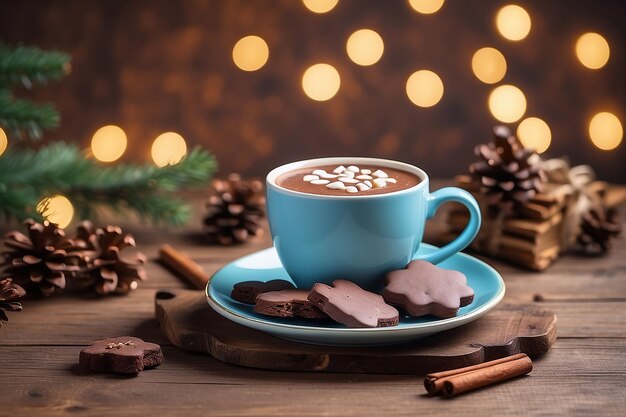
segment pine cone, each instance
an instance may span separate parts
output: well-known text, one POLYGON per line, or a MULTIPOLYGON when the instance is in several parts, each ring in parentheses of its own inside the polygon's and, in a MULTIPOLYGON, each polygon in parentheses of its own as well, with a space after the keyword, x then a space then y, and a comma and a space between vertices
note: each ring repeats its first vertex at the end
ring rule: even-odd
POLYGON ((15 281, 29 292, 33 289, 37 289, 41 294, 48 296, 57 290, 63 290, 66 286, 66 280, 76 275, 79 271, 80 253, 76 252, 73 241, 65 237, 65 232, 54 224, 44 221, 43 224, 27 219, 28 236, 17 231, 13 231, 6 234, 4 244, 9 249, 1 254, 4 258, 2 267, 5 273, 11 276, 15 281))
POLYGON ((76 228, 76 232, 74 240, 76 246, 83 250, 90 251, 97 251, 98 245, 97 238, 96 229, 92 222, 87 220, 84 220, 79 223, 76 228))
POLYGON ((582 246, 585 252, 591 254, 602 254, 607 252, 611 246, 611 239, 616 237, 621 233, 622 225, 618 217, 618 211, 614 209, 610 209, 606 210, 598 204, 593 204, 587 212, 583 213, 580 227, 581 229, 576 241, 582 246))
POLYGON ((492 213, 502 211, 509 213, 519 206, 524 204, 534 197, 541 189, 546 177, 541 165, 541 159, 537 153, 524 147, 511 132, 507 126, 497 126, 493 129, 494 135, 494 143, 476 145, 475 154, 483 160, 470 165, 469 169, 472 176, 481 186, 481 191, 485 196, 488 207, 492 213))
POLYGON ((21 303, 14 301, 24 296, 26 293, 22 287, 16 284, 14 284, 12 278, 6 278, 0 281, 0 327, 2 327, 2 321, 9 321, 5 311, 21 311, 22 307, 21 303))
POLYGON ((86 265, 86 273, 84 278, 83 287, 93 288, 98 294, 103 295, 112 293, 123 294, 137 288, 138 282, 146 279, 146 275, 144 265, 146 261, 145 255, 140 252, 135 252, 122 256, 121 252, 126 248, 137 246, 131 234, 123 234, 121 227, 111 226, 96 229, 90 221, 83 221, 77 226, 76 244, 83 250, 83 254, 86 265))
POLYGON ((239 174, 229 174, 227 181, 215 180, 212 185, 215 193, 210 197, 207 206, 208 212, 204 220, 205 230, 211 239, 223 245, 245 242, 251 236, 257 236, 263 232, 259 223, 265 216, 264 207, 265 203, 264 188, 262 182, 257 180, 243 181, 239 174))

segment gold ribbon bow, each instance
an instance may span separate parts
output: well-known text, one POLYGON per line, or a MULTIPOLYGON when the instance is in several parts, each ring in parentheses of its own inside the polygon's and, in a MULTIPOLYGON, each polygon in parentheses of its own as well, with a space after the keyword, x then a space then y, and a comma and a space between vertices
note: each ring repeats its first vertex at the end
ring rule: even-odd
POLYGON ((543 167, 549 183, 560 184, 568 187, 570 196, 564 213, 563 224, 561 232, 561 248, 564 249, 570 246, 575 240, 580 230, 581 219, 583 214, 588 211, 591 206, 599 203, 598 196, 589 192, 587 186, 596 179, 594 170, 588 165, 579 165, 572 168, 566 160, 559 158, 554 158, 543 162, 543 167))

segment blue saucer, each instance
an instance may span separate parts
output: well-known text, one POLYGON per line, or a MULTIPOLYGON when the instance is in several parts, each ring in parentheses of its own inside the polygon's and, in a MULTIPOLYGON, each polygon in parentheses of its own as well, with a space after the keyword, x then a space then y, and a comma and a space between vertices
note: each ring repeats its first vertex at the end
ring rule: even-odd
MULTIPOLYGON (((465 274, 469 284, 475 291, 474 301, 468 306, 461 308, 457 316, 446 319, 438 319, 432 316, 427 316, 416 318, 401 316, 399 325, 394 327, 366 328, 349 328, 329 320, 323 321, 273 317, 256 314, 251 305, 241 303, 229 297, 235 283, 246 281, 266 281, 277 279, 292 281, 282 266, 274 248, 269 248, 243 257, 228 264, 213 275, 206 290, 208 303, 217 313, 239 324, 289 340, 306 343, 339 346, 363 346, 386 345, 407 342, 463 325, 477 319, 495 307, 504 296, 505 286, 501 276, 493 268, 481 261, 466 254, 458 253, 438 265, 444 268, 457 270, 465 274)), ((420 254, 435 251, 436 247, 422 243, 420 247, 420 254)))

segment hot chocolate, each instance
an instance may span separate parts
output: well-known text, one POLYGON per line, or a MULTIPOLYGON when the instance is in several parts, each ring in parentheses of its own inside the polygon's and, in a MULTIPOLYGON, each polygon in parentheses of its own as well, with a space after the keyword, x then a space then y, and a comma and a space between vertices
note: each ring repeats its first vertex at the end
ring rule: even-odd
POLYGON ((286 173, 277 178, 276 182, 278 186, 291 190, 305 193, 323 195, 339 195, 354 196, 390 193, 410 188, 418 184, 421 180, 417 175, 404 171, 392 168, 377 166, 359 166, 347 164, 345 165, 328 165, 297 169, 286 173))

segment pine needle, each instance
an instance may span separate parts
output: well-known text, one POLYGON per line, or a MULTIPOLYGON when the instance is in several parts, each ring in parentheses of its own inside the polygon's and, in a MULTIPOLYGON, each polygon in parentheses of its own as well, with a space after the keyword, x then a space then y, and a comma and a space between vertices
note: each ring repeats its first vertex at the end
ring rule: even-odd
POLYGON ((4 45, 0 45, 0 86, 5 88, 18 83, 29 89, 35 85, 39 85, 58 80, 69 73, 71 68, 69 55, 58 51, 44 51, 35 47, 18 46, 14 48, 9 48, 4 45))
POLYGON ((199 187, 207 184, 217 166, 215 159, 206 150, 194 149, 178 164, 160 168, 153 165, 121 164, 110 166, 102 164, 83 155, 76 146, 57 141, 38 150, 7 150, 0 158, 0 212, 6 219, 22 219, 36 214, 36 206, 42 199, 57 194, 65 195, 72 203, 80 218, 90 218, 96 215, 96 207, 108 207, 120 213, 133 212, 153 222, 174 225, 184 224, 189 218, 190 208, 172 194, 184 187, 199 187))
POLYGON ((59 125, 60 119, 59 114, 51 104, 37 104, 28 100, 12 98, 11 94, 6 90, 0 90, 0 125, 13 137, 21 138, 25 132, 31 139, 40 139, 44 131, 55 128, 59 125))

